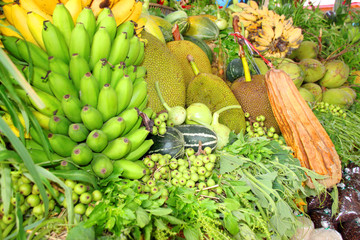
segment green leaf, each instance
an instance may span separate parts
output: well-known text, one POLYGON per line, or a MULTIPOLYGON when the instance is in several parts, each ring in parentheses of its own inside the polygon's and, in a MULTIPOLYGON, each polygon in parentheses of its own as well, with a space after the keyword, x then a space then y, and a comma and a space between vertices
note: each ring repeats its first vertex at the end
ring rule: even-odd
POLYGON ((143 208, 139 207, 136 211, 136 214, 137 224, 140 228, 144 228, 150 221, 150 217, 149 215, 143 208))
POLYGON ((172 209, 168 208, 156 208, 158 209, 154 209, 146 210, 147 211, 151 213, 151 214, 157 216, 162 216, 167 215, 171 213, 172 213, 172 209))
POLYGON ((1 177, 1 198, 3 203, 4 209, 4 214, 9 214, 10 206, 11 203, 10 202, 12 194, 12 190, 11 175, 11 170, 9 164, 2 164, 0 165, 1 177))
POLYGON ((84 222, 81 222, 81 223, 74 227, 69 231, 67 235, 66 240, 76 240, 80 239, 85 240, 95 240, 95 231, 93 227, 87 228, 84 227, 84 222))
POLYGON ((238 210, 236 209, 240 208, 240 204, 237 200, 230 198, 225 198, 224 200, 224 204, 227 210, 231 211, 229 212, 233 211, 238 210))
POLYGON ((160 217, 164 219, 167 221, 171 224, 176 225, 184 225, 187 223, 185 222, 184 221, 177 218, 171 215, 165 215, 160 217))
POLYGON ((242 160, 242 157, 231 155, 233 154, 226 153, 224 153, 220 155, 220 174, 229 173, 233 172, 236 169, 243 165, 245 161, 242 160))
POLYGON ((18 191, 16 194, 16 218, 18 233, 17 239, 20 240, 26 240, 26 235, 23 224, 23 215, 20 208, 20 194, 18 191))
POLYGON ((224 225, 227 230, 233 235, 236 235, 240 230, 239 226, 235 217, 230 213, 229 213, 225 215, 224 221, 224 225))
POLYGON ((95 188, 98 189, 97 181, 96 180, 95 176, 92 175, 83 170, 55 170, 51 172, 56 176, 64 179, 68 179, 78 181, 89 183, 95 188))
POLYGON ((13 151, 7 150, 1 150, 0 155, 0 162, 6 160, 13 159, 17 161, 19 163, 21 163, 21 159, 17 153, 13 151))
POLYGON ((168 228, 168 226, 161 220, 163 219, 157 218, 156 218, 154 222, 154 224, 156 227, 157 228, 160 230, 167 230, 168 228))
POLYGON ((198 228, 187 226, 189 227, 184 228, 183 232, 186 240, 199 240, 200 238, 200 229, 198 228))
POLYGON ((126 208, 123 208, 124 213, 123 218, 127 219, 128 220, 135 220, 136 218, 135 214, 131 209, 124 207, 126 208))

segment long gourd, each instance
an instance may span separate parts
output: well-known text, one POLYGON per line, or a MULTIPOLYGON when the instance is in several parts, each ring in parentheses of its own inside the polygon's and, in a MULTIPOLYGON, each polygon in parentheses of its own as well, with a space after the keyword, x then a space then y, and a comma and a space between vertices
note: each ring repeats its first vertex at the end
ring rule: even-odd
MULTIPOLYGON (((265 76, 265 82, 270 103, 275 117, 278 123, 287 145, 291 147, 294 152, 295 157, 299 159, 302 166, 314 171, 317 173, 329 177, 318 181, 326 187, 331 187, 340 182, 342 175, 341 166, 341 162, 337 153, 335 147, 330 138, 306 102, 301 96, 295 85, 288 75, 283 70, 270 69, 265 76)), ((306 182, 309 187, 315 187, 310 179, 306 182)))

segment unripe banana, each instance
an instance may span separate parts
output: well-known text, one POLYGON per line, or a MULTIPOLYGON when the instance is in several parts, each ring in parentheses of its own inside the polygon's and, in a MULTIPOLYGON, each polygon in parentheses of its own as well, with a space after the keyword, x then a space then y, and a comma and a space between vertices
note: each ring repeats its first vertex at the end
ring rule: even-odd
POLYGON ((71 57, 70 63, 69 65, 70 77, 74 84, 77 90, 80 90, 81 79, 83 78, 85 74, 90 72, 90 68, 88 64, 88 61, 86 60, 78 54, 73 54, 71 57))
POLYGON ((120 159, 126 155, 127 154, 128 154, 131 148, 131 143, 128 139, 124 137, 119 137, 121 138, 117 138, 112 141, 109 142, 107 146, 102 152, 105 155, 111 159, 120 159))
POLYGON ((111 50, 111 40, 110 36, 105 27, 100 27, 96 32, 94 36, 93 41, 91 46, 91 50, 89 63, 90 69, 93 69, 95 65, 100 59, 105 58, 107 59, 111 50))
POLYGON ((53 17, 53 24, 57 27, 64 37, 65 41, 69 47, 70 43, 70 40, 73 28, 74 28, 74 22, 70 13, 63 3, 58 3, 55 8, 53 12, 52 19, 53 17))
POLYGON ((148 118, 150 119, 154 113, 154 111, 149 107, 148 107, 144 109, 143 108, 142 112, 147 115, 148 118))
POLYGON ((147 152, 153 144, 154 143, 152 139, 148 139, 143 142, 142 143, 137 149, 131 152, 124 157, 127 160, 131 161, 135 161, 141 159, 147 152))
POLYGON ((118 63, 120 64, 115 65, 115 66, 112 71, 111 82, 111 86, 115 89, 120 79, 124 76, 126 70, 125 63, 123 62, 118 63))
POLYGON ((126 68, 127 72, 126 70, 127 76, 128 74, 130 78, 133 83, 134 83, 134 82, 136 78, 136 76, 137 66, 133 65, 128 66, 127 64, 127 70, 126 68))
POLYGON ((111 160, 105 155, 101 153, 95 153, 93 159, 91 163, 91 167, 96 176, 100 177, 101 178, 105 178, 109 176, 110 176, 113 171, 113 165, 111 160))
POLYGON ((52 91, 57 99, 62 100, 63 96, 69 94, 75 97, 78 97, 78 93, 74 85, 70 79, 60 74, 50 71, 48 77, 49 75, 49 81, 50 87, 52 91))
POLYGON ((85 106, 84 106, 81 112, 81 118, 83 123, 87 129, 91 131, 95 129, 99 129, 102 127, 103 123, 102 116, 100 112, 95 108, 91 106, 87 105, 85 106))
POLYGON ((81 121, 81 114, 82 106, 80 101, 78 98, 68 94, 67 94, 63 96, 61 103, 62 108, 65 115, 70 121, 76 123, 80 123, 81 121))
POLYGON ((138 78, 145 77, 147 73, 147 71, 146 67, 142 66, 137 66, 136 71, 136 78, 138 78))
POLYGON ((143 120, 142 117, 139 117, 135 124, 133 126, 127 133, 127 134, 131 134, 135 131, 140 128, 141 125, 143 120))
POLYGON ((43 149, 28 149, 28 151, 35 164, 39 166, 53 167, 59 164, 63 158, 59 155, 54 153, 50 153, 50 160, 48 157, 46 153, 43 149))
POLYGON ((84 166, 89 164, 93 158, 93 153, 91 149, 85 144, 87 143, 82 143, 74 147, 73 152, 72 150, 71 158, 75 164, 77 164, 81 166, 84 166))
POLYGON ((48 57, 47 53, 38 46, 30 42, 27 42, 21 39, 17 39, 16 44, 17 48, 21 56, 25 61, 29 63, 31 61, 33 62, 34 66, 40 67, 44 69, 45 70, 49 70, 48 61, 47 63, 48 57), (30 54, 29 56, 29 52, 30 50, 30 54))
POLYGON ((70 157, 72 152, 72 149, 78 144, 72 140, 67 136, 59 134, 48 133, 48 139, 51 147, 54 151, 54 152, 63 157, 70 157))
POLYGON ((149 133, 145 126, 137 129, 131 133, 126 134, 124 137, 128 138, 131 143, 131 148, 130 152, 134 151, 144 142, 147 137, 149 133))
POLYGON ((89 7, 85 7, 79 14, 76 22, 78 23, 79 22, 83 23, 85 28, 89 35, 90 43, 92 43, 93 38, 96 31, 96 19, 94 14, 91 8, 89 7))
POLYGON ((117 114, 121 113, 122 111, 126 109, 131 100, 133 91, 133 84, 128 75, 124 75, 118 82, 115 88, 115 90, 117 94, 118 99, 117 104, 118 102, 117 114))
MULTIPOLYGON (((99 20, 98 18, 97 21, 97 30, 101 27, 105 27, 109 34, 112 42, 113 42, 116 34, 116 31, 117 27, 115 19, 112 13, 110 13, 99 20)), ((99 16, 105 11, 103 10, 101 14, 99 16)))
POLYGON ((53 57, 54 56, 49 56, 48 60, 49 62, 49 67, 51 71, 59 74, 67 78, 69 78, 69 65, 62 61, 61 59, 53 57))
POLYGON ((21 55, 17 47, 16 42, 19 38, 12 36, 5 36, 3 35, 1 39, 2 43, 3 43, 4 47, 11 55, 20 60, 24 60, 21 55))
POLYGON ((137 84, 146 80, 145 79, 144 77, 139 77, 141 78, 136 78, 133 83, 133 85, 137 84))
POLYGON ((105 148, 108 144, 108 142, 107 135, 103 132, 100 130, 96 129, 96 130, 91 131, 86 140, 86 143, 90 148, 92 150, 95 152, 100 152, 105 149, 105 148))
POLYGON ((49 94, 53 95, 52 90, 51 92, 50 86, 48 80, 48 72, 45 70, 39 67, 33 67, 33 70, 32 79, 30 79, 30 69, 28 66, 24 66, 22 70, 22 71, 27 79, 29 80, 31 85, 49 94))
POLYGON ((49 123, 49 129, 52 133, 57 134, 67 135, 68 134, 68 130, 71 123, 66 117, 59 115, 55 115, 51 117, 49 123))
POLYGON ((49 130, 49 125, 50 117, 43 114, 37 111, 33 110, 32 112, 34 116, 37 120, 42 128, 46 130, 49 130))
POLYGON ((139 105, 143 102, 147 95, 147 82, 145 81, 141 81, 134 85, 132 98, 131 99, 129 104, 127 108, 130 108, 139 107, 139 105))
POLYGON ((122 113, 118 116, 123 118, 125 122, 125 129, 121 135, 122 136, 126 135, 133 127, 137 122, 139 118, 139 116, 138 111, 134 108, 131 109, 127 109, 122 112, 120 112, 122 113))
POLYGON ((54 25, 49 21, 44 21, 43 26, 42 35, 45 47, 49 55, 52 56, 62 59, 65 63, 69 64, 70 57, 68 48, 67 44, 63 35, 55 25, 54 25))
POLYGON ((82 78, 80 82, 80 99, 83 105, 87 104, 92 106, 95 108, 97 107, 99 91, 99 88, 98 83, 95 77, 89 72, 82 77, 82 78))
POLYGON ((117 31, 116 36, 118 36, 124 32, 128 33, 127 34, 128 39, 131 39, 135 34, 135 25, 133 21, 127 21, 121 24, 117 27, 117 31))
POLYGON ((133 64, 136 65, 140 65, 142 63, 145 56, 145 43, 142 41, 140 41, 140 50, 138 56, 133 64))
POLYGON ((40 133, 36 130, 35 129, 35 128, 31 126, 29 129, 29 132, 32 140, 33 140, 39 144, 41 145, 48 144, 48 141, 46 139, 48 135, 49 133, 50 135, 50 131, 43 129, 42 130, 40 133))
POLYGON ((37 43, 43 50, 45 50, 45 46, 42 37, 42 29, 43 23, 46 19, 40 15, 34 12, 30 11, 28 11, 26 17, 26 21, 30 32, 37 43))
POLYGON ((130 38, 128 37, 126 32, 125 32, 117 35, 113 42, 111 49, 110 56, 109 54, 108 62, 113 65, 116 65, 120 63, 120 62, 124 62, 128 54, 130 47, 130 38))
POLYGON ((101 129, 107 136, 108 137, 108 141, 111 141, 120 136, 125 129, 126 124, 123 118, 121 117, 113 117, 104 123, 101 129))
POLYGON ((91 42, 89 35, 85 28, 84 24, 82 22, 78 22, 71 33, 70 43, 69 44, 69 48, 70 56, 73 56, 73 54, 77 54, 83 57, 87 62, 90 60, 91 42))
POLYGON ((128 54, 125 60, 125 64, 127 67, 134 64, 138 57, 140 52, 141 46, 140 41, 138 37, 134 35, 130 40, 130 45, 128 54))
POLYGON ((89 131, 85 126, 85 125, 80 123, 70 124, 68 131, 68 134, 71 139, 76 142, 81 142, 85 141, 88 135, 89 135, 89 131))
POLYGON ((112 12, 110 8, 108 7, 103 7, 101 12, 97 15, 96 22, 96 26, 98 26, 100 22, 101 21, 107 16, 110 14, 112 14, 112 12))
POLYGON ((30 150, 31 149, 35 149, 40 150, 45 153, 43 149, 42 145, 38 144, 35 140, 31 139, 26 139, 25 141, 25 145, 26 149, 30 150))
POLYGON ((102 115, 103 119, 104 122, 113 117, 117 114, 117 105, 118 107, 117 100, 117 94, 115 90, 109 84, 105 84, 101 90, 100 91, 98 101, 97 109, 99 110, 102 115))
POLYGON ((111 82, 111 78, 112 72, 111 68, 106 59, 100 59, 95 65, 92 71, 93 76, 95 77, 98 83, 100 90, 105 84, 109 84, 111 82))
POLYGON ((142 111, 146 108, 148 102, 149 96, 150 95, 146 95, 145 99, 143 101, 138 107, 139 110, 142 111))
POLYGON ((146 168, 143 167, 134 162, 126 160, 117 160, 119 161, 115 161, 113 164, 114 169, 122 169, 123 171, 121 176, 128 179, 132 179, 134 180, 141 179, 146 173, 146 168))

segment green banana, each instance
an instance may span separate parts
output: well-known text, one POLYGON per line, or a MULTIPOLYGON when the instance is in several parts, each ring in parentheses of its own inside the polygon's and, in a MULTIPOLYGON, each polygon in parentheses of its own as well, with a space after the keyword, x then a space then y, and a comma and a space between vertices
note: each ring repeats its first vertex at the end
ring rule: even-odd
POLYGON ((135 25, 133 21, 127 21, 121 24, 117 27, 117 31, 116 36, 120 35, 121 33, 126 32, 127 34, 127 36, 130 40, 135 34, 135 25))
POLYGON ((48 135, 48 139, 51 147, 54 151, 57 154, 63 157, 70 157, 72 152, 72 150, 77 144, 77 143, 65 135, 49 133, 48 135))
POLYGON ((76 142, 80 142, 85 141, 88 135, 89 135, 89 131, 85 126, 84 124, 80 123, 75 123, 70 125, 68 130, 68 134, 71 139, 76 142))
POLYGON ((96 152, 100 152, 105 149, 105 148, 108 144, 108 142, 107 135, 103 132, 100 130, 96 129, 96 130, 91 131, 86 140, 86 143, 92 151, 96 152))
POLYGON ((119 137, 121 138, 117 138, 112 141, 110 141, 106 147, 102 152, 105 155, 111 159, 120 159, 126 155, 127 154, 128 154, 131 148, 131 143, 128 139, 124 137, 119 137))
POLYGON ((146 77, 147 71, 146 67, 142 66, 137 66, 136 71, 136 78, 146 77))
POLYGON ((62 161, 63 157, 62 157, 59 155, 54 153, 50 153, 50 160, 48 157, 46 153, 43 149, 28 149, 28 151, 33 161, 36 165, 47 167, 53 167, 57 165, 62 161))
POLYGON ((65 115, 70 121, 76 123, 80 123, 81 121, 81 115, 80 117, 82 106, 80 101, 78 98, 68 94, 67 94, 63 96, 61 103, 62 108, 65 115))
POLYGON ((55 170, 78 170, 78 168, 69 160, 71 160, 70 158, 66 158, 66 159, 61 161, 59 165, 55 167, 55 170))
POLYGON ((128 54, 125 60, 125 64, 127 67, 134 64, 137 59, 140 52, 140 50, 141 46, 139 38, 135 35, 130 39, 130 45, 128 54))
POLYGON ((65 77, 68 78, 69 76, 69 65, 64 62, 60 59, 56 58, 52 56, 49 56, 48 60, 49 64, 50 71, 53 72, 60 74, 65 77))
POLYGON ((108 141, 111 141, 120 136, 125 129, 125 124, 126 124, 123 118, 119 117, 113 117, 111 118, 105 122, 100 130, 104 132, 107 135, 108 141))
POLYGON ((115 65, 115 66, 112 71, 111 82, 111 86, 115 89, 119 81, 124 75, 126 69, 125 64, 124 62, 120 62, 119 64, 115 65))
POLYGON ((127 36, 127 33, 124 32, 116 36, 114 40, 112 45, 110 54, 108 60, 109 63, 115 66, 121 62, 124 62, 129 51, 130 45, 130 40, 127 36))
POLYGON ((51 56, 53 56, 62 60, 66 63, 68 64, 70 59, 69 50, 68 51, 68 46, 63 35, 59 30, 54 24, 47 20, 43 22, 42 36, 43 40, 47 53, 51 56))
POLYGON ((91 162, 91 168, 95 175, 101 178, 105 178, 109 176, 110 176, 113 171, 113 166, 112 162, 108 157, 101 153, 95 153, 92 161, 91 162))
POLYGON ((74 23, 72 17, 70 13, 63 3, 57 3, 52 15, 53 24, 57 27, 64 37, 65 41, 69 47, 70 42, 70 38, 74 27, 74 23))
POLYGON ((69 46, 69 50, 70 56, 77 53, 81 56, 88 62, 90 58, 91 44, 89 35, 85 28, 84 24, 82 22, 78 22, 75 26, 71 34, 71 36, 69 46))
POLYGON ((42 150, 44 152, 42 145, 38 144, 35 140, 31 139, 26 139, 25 141, 25 145, 26 149, 31 150, 29 149, 33 149, 42 150))
POLYGON ((131 152, 138 148, 145 140, 150 132, 147 130, 145 126, 137 129, 131 133, 126 134, 124 137, 128 138, 131 143, 131 148, 130 152, 131 152))
POLYGON ((35 87, 49 94, 53 95, 52 90, 51 92, 50 86, 48 80, 48 72, 45 70, 39 67, 33 67, 33 72, 32 79, 30 79, 30 69, 28 66, 24 66, 22 70, 22 71, 28 80, 30 80, 30 84, 35 87))
POLYGON ((117 102, 118 100, 116 91, 109 84, 105 84, 100 91, 98 99, 98 103, 97 108, 100 112, 102 114, 103 120, 104 122, 113 117, 117 114, 117 106, 118 106, 117 102))
POLYGON ((81 91, 80 98, 81 102, 85 105, 87 104, 92 106, 95 108, 97 107, 99 91, 99 88, 98 83, 95 77, 89 72, 82 77, 82 78, 80 82, 80 93, 81 91))
POLYGON ((150 119, 152 116, 154 112, 150 107, 148 107, 144 109, 143 108, 142 112, 147 115, 148 118, 150 119))
POLYGON ((133 92, 133 84, 128 75, 124 75, 118 82, 115 87, 115 90, 117 94, 118 99, 117 104, 118 102, 117 114, 119 114, 124 110, 126 109, 131 100, 133 92))
POLYGON ((50 71, 48 77, 49 75, 49 84, 52 91, 57 99, 62 100, 63 96, 69 94, 75 97, 78 97, 78 93, 74 85, 70 79, 69 78, 55 72, 50 71))
POLYGON ((127 75, 129 75, 129 76, 132 81, 133 82, 134 82, 136 78, 137 66, 133 65, 129 65, 131 66, 127 66, 127 75))
POLYGON ((140 41, 140 50, 138 56, 134 62, 133 64, 135 65, 139 65, 143 62, 145 55, 145 43, 142 41, 140 41))
POLYGON ((118 160, 113 163, 113 168, 116 169, 122 169, 123 171, 121 177, 134 180, 141 179, 146 173, 146 168, 141 166, 138 164, 134 162, 126 160, 118 160))
POLYGON ((142 117, 139 117, 135 124, 133 126, 127 133, 127 134, 131 134, 139 128, 140 128, 141 125, 143 120, 142 117))
POLYGON ((123 118, 125 122, 125 126, 126 126, 124 131, 123 132, 121 136, 123 136, 127 134, 134 126, 137 122, 139 118, 139 116, 138 111, 134 108, 130 109, 127 109, 122 112, 120 112, 122 113, 118 116, 123 118))
POLYGON ((99 85, 99 89, 103 89, 102 88, 105 84, 109 84, 111 82, 111 78, 112 72, 111 68, 106 59, 100 59, 95 65, 92 71, 93 76, 96 78, 99 85))
POLYGON ((21 56, 19 51, 16 45, 16 40, 17 42, 18 38, 13 36, 8 36, 2 35, 1 38, 1 40, 3 44, 5 49, 13 56, 19 60, 24 60, 21 56))
POLYGON ((88 61, 83 57, 82 57, 78 54, 73 54, 71 57, 69 66, 70 76, 70 77, 74 84, 77 90, 80 90, 80 86, 81 80, 85 74, 90 72, 90 68, 88 64, 88 61))
POLYGON ((41 137, 40 135, 41 133, 43 138, 44 137, 45 142, 47 138, 47 136, 50 132, 50 131, 43 129, 42 128, 42 133, 37 132, 34 127, 30 126, 32 127, 29 127, 29 132, 32 140, 33 140, 37 143, 41 145, 45 144, 41 141, 41 137))
POLYGON ((100 22, 110 14, 112 14, 111 9, 108 7, 104 7, 97 17, 96 22, 96 26, 98 26, 100 22))
POLYGON ((95 108, 93 106, 87 105, 83 107, 81 113, 81 118, 86 128, 91 131, 95 129, 99 129, 102 127, 103 123, 102 116, 100 112, 95 108))
POLYGON ((146 81, 142 81, 135 84, 134 83, 133 90, 133 94, 131 99, 127 108, 132 108, 137 107, 143 102, 147 95, 147 83, 146 81))
POLYGON ((131 161, 135 161, 141 159, 147 152, 154 143, 152 139, 148 139, 143 142, 142 143, 137 149, 131 152, 124 157, 127 160, 131 161))
POLYGON ((100 27, 95 33, 91 47, 90 58, 89 63, 90 69, 93 69, 95 65, 100 59, 105 58, 107 59, 110 53, 111 49, 111 40, 110 36, 105 27, 100 27))
POLYGON ((84 26, 89 35, 90 43, 92 43, 93 38, 96 31, 96 18, 91 8, 89 7, 85 7, 80 13, 77 18, 76 22, 79 23, 79 22, 83 23, 84 26))
POLYGON ((142 111, 146 108, 148 102, 149 96, 150 95, 146 95, 145 99, 143 101, 138 107, 139 110, 142 111))
POLYGON ((141 82, 144 82, 145 80, 145 78, 143 77, 139 77, 141 78, 136 78, 133 83, 133 85, 135 85, 141 82))
MULTIPOLYGON (((112 42, 113 42, 116 34, 117 26, 116 21, 113 14, 111 13, 99 19, 97 19, 98 23, 97 24, 97 30, 101 27, 105 27, 109 34, 112 42)), ((103 10, 101 13, 102 13, 105 11, 103 10)))
POLYGON ((80 166, 84 166, 89 164, 93 158, 93 153, 91 149, 85 144, 87 143, 80 143, 80 144, 74 147, 71 156, 71 158, 74 163, 80 165, 80 166))
POLYGON ((48 60, 48 56, 46 52, 39 47, 32 43, 21 39, 17 39, 16 44, 17 48, 21 56, 25 61, 29 63, 32 62, 34 66, 40 67, 41 68, 45 70, 49 70, 48 60), (30 51, 30 56, 29 54, 30 51))
POLYGON ((52 133, 57 134, 67 135, 68 134, 68 130, 71 123, 65 116, 57 115, 55 115, 51 117, 49 121, 49 129, 52 133))

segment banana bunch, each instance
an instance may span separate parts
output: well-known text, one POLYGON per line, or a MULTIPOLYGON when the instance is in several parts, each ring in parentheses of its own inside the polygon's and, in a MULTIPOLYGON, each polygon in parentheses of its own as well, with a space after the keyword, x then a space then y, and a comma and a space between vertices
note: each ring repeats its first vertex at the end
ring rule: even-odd
POLYGON ((240 20, 238 24, 240 28, 244 26, 245 32, 245 36, 255 47, 258 51, 264 52, 264 57, 284 57, 290 54, 294 50, 298 48, 303 39, 302 30, 293 26, 292 18, 286 19, 284 15, 279 15, 265 7, 259 8, 258 4, 254 1, 249 1, 248 4, 244 3, 238 3, 238 6, 242 8, 242 11, 233 13, 233 16, 238 16, 240 20))
MULTIPOLYGON (((30 104, 40 113, 48 117, 48 139, 51 147, 55 153, 65 158, 69 158, 75 164, 79 166, 91 166, 95 174, 100 177, 107 177, 110 173, 112 161, 118 159, 137 160, 148 151, 153 142, 145 139, 149 133, 145 127, 141 127, 142 119, 139 112, 145 109, 148 101, 147 84, 144 78, 147 69, 139 65, 143 62, 145 45, 135 33, 134 21, 127 21, 118 26, 114 17, 109 8, 104 8, 96 18, 91 8, 83 8, 75 23, 70 13, 62 3, 58 3, 53 12, 52 21, 45 20, 41 25, 41 35, 37 30, 31 33, 36 42, 43 44, 43 48, 36 44, 14 36, 3 36, 2 40, 5 48, 12 57, 29 64, 20 67, 34 89, 45 104, 46 108, 40 108, 28 98, 26 92, 20 88, 16 89, 18 95, 26 102, 30 104)), ((29 29, 37 29, 38 22, 28 21, 29 29)), ((34 140, 39 139, 29 131, 34 140)))

